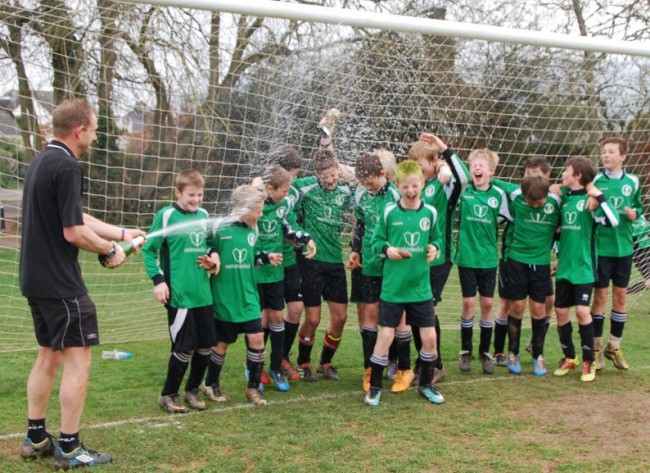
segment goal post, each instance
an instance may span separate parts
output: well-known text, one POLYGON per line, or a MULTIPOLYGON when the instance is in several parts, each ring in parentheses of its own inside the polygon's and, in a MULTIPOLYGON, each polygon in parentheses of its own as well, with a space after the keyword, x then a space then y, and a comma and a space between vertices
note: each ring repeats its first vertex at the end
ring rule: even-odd
MULTIPOLYGON (((29 308, 18 287, 21 190, 26 166, 49 136, 53 104, 68 96, 86 96, 99 112, 98 140, 89 157, 82 157, 87 212, 112 223, 148 229, 157 210, 173 201, 174 175, 189 166, 201 172, 206 180, 204 207, 215 217, 227 213, 232 189, 264 171, 274 150, 287 143, 297 148, 304 158, 303 173, 311 173, 311 156, 319 145, 318 121, 332 107, 342 112, 332 137, 337 156, 344 164, 353 165, 361 153, 383 147, 403 159, 422 131, 435 132, 464 159, 475 148, 488 147, 499 154, 498 178, 519 181, 525 161, 531 155, 544 155, 552 165, 552 180, 557 180, 568 156, 585 154, 598 164, 600 139, 616 135, 629 141, 626 170, 639 176, 646 215, 650 208, 650 46, 646 43, 454 22, 443 9, 429 9, 419 17, 276 1, 168 0, 137 1, 127 0, 82 0, 49 4, 18 0, 0 8, 0 203, 4 208, 5 233, 0 233, 0 289, 4 303, 0 313, 0 352, 35 348, 29 308)), ((111 272, 99 266, 94 255, 82 254, 82 268, 89 291, 98 306, 102 342, 108 344, 168 337, 164 308, 153 300, 152 285, 137 254, 123 267, 111 272)), ((437 309, 443 325, 456 328, 460 305, 460 290, 454 270, 437 309)), ((648 305, 647 295, 632 294, 630 303, 648 305)), ((349 217, 344 238, 346 243, 354 221, 349 217)), ((632 284, 642 280, 634 269, 632 284)))

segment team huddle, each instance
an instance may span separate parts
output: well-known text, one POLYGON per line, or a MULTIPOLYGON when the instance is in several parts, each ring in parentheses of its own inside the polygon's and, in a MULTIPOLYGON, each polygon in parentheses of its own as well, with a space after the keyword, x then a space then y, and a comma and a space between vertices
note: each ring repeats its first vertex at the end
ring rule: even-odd
POLYGON ((472 151, 467 165, 435 134, 423 133, 400 164, 386 149, 360 155, 352 169, 356 192, 339 177, 350 170, 339 164, 330 142, 332 124, 325 123, 324 139, 312 158, 314 176, 297 178, 303 161, 297 150, 287 145, 271 152, 272 165, 263 177, 233 190, 230 216, 214 222, 201 207, 205 179, 193 169, 180 172, 176 179, 177 202, 159 211, 150 232, 191 220, 197 224, 192 231, 149 238, 141 251, 148 275, 153 280, 155 297, 167 307, 172 347, 167 376, 158 404, 169 413, 189 412, 178 395, 187 367, 190 371, 183 396, 187 406, 201 411, 207 407, 200 394, 217 403, 230 400, 219 384, 228 346, 244 333, 247 347, 245 374, 248 380, 245 396, 255 405, 265 405, 264 386, 274 384, 278 391, 289 391, 291 381, 339 380, 339 375, 332 362, 342 339, 349 301, 357 303, 363 354, 365 405, 379 405, 384 375, 393 380, 392 393, 404 392, 414 383, 425 400, 438 405, 445 401, 435 385, 446 376, 440 353, 440 327, 435 311, 453 264, 457 264, 462 296, 459 371, 470 372, 473 355, 474 315, 477 291, 480 311, 478 355, 483 373, 492 374, 496 366, 506 366, 510 373, 521 374, 520 337, 523 316, 528 303, 533 333, 526 350, 532 354, 534 375, 547 374, 544 346, 553 306, 556 312, 559 337, 564 356, 553 375, 565 376, 578 366, 569 308, 575 307, 582 352, 582 381, 592 382, 608 357, 618 369, 629 369, 620 347, 626 316, 625 301, 632 268, 633 225, 642 215, 639 180, 622 169, 627 150, 625 141, 613 137, 602 142, 603 173, 598 174, 588 158, 577 156, 566 160, 561 185, 550 185, 550 163, 537 155, 527 160, 521 186, 494 178, 499 156, 487 148, 472 151), (348 298, 342 234, 347 214, 356 217, 347 266, 351 275, 351 294, 348 298), (312 354, 323 301, 327 302, 330 315, 317 365, 312 366, 312 354), (613 285, 610 338, 603 348, 604 314, 610 281, 613 285), (289 358, 296 336, 299 342, 295 364, 289 358), (498 283, 500 305, 494 317, 494 293, 498 283), (268 338, 271 346, 269 369, 264 371, 268 338), (411 365, 411 339, 417 351, 415 366, 411 365), (552 251, 557 252, 557 268, 551 266, 552 251), (501 245, 498 240, 500 224, 505 224, 501 245))

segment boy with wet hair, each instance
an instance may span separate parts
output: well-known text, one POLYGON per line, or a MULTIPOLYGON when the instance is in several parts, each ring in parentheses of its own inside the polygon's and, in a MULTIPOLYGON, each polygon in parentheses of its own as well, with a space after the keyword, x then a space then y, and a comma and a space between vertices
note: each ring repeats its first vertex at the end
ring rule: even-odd
POLYGON ((594 326, 595 356, 596 370, 605 369, 604 358, 610 359, 618 370, 626 370, 630 367, 620 347, 624 328, 627 319, 626 300, 634 253, 633 225, 642 214, 641 191, 638 176, 626 172, 623 168, 627 155, 627 141, 613 137, 602 141, 601 145, 602 149, 601 160, 604 170, 595 177, 594 185, 602 191, 608 202, 618 214, 619 223, 618 227, 602 227, 598 229, 596 244, 598 256, 598 272, 594 292, 594 298, 591 310, 594 326), (602 341, 605 318, 604 314, 610 282, 612 282, 612 306, 610 318, 610 331, 609 342, 604 349, 602 341))

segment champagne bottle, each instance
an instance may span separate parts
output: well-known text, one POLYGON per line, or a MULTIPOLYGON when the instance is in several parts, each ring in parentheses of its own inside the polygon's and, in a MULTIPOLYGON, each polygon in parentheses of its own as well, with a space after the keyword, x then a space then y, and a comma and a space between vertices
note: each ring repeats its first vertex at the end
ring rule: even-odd
MULTIPOLYGON (((144 241, 144 237, 139 236, 134 238, 130 241, 116 242, 122 249, 127 257, 144 241)), ((107 256, 105 255, 99 255, 98 258, 99 261, 102 266, 106 266, 106 262, 107 256)))

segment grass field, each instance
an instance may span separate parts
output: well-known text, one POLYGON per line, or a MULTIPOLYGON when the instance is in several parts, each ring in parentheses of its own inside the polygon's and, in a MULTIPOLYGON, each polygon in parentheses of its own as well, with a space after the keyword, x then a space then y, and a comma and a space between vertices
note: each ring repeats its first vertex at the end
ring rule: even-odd
MULTIPOLYGON (((361 346, 353 308, 343 342, 334 360, 342 377, 340 382, 294 383, 290 392, 284 394, 267 387, 268 406, 254 409, 244 400, 243 342, 236 343, 229 352, 222 377, 223 386, 232 399, 227 405, 211 404, 208 411, 178 417, 164 414, 155 403, 163 382, 169 349, 167 340, 123 344, 116 347, 134 353, 133 360, 101 360, 101 347, 96 348, 82 430, 82 440, 92 448, 112 453, 115 463, 100 468, 106 472, 143 471, 195 472, 368 471, 499 472, 650 471, 650 352, 646 349, 650 331, 650 293, 635 300, 626 325, 624 347, 632 368, 627 372, 616 371, 610 363, 593 384, 581 383, 577 371, 566 378, 533 377, 530 356, 522 355, 524 373, 519 376, 508 375, 506 368, 497 368, 493 376, 482 375, 475 359, 471 373, 460 374, 455 363, 460 341, 456 319, 443 320, 443 353, 448 375, 438 386, 448 402, 441 406, 429 405, 413 390, 398 396, 385 392, 379 408, 364 407, 360 383, 361 346)), ((25 429, 25 383, 35 352, 0 353, 0 472, 48 471, 52 460, 21 462, 17 450, 25 429)), ((553 364, 562 357, 554 328, 550 329, 545 354, 553 364)), ((54 397, 48 420, 49 431, 58 433, 58 406, 54 397)), ((530 334, 526 328, 523 340, 530 334)))

